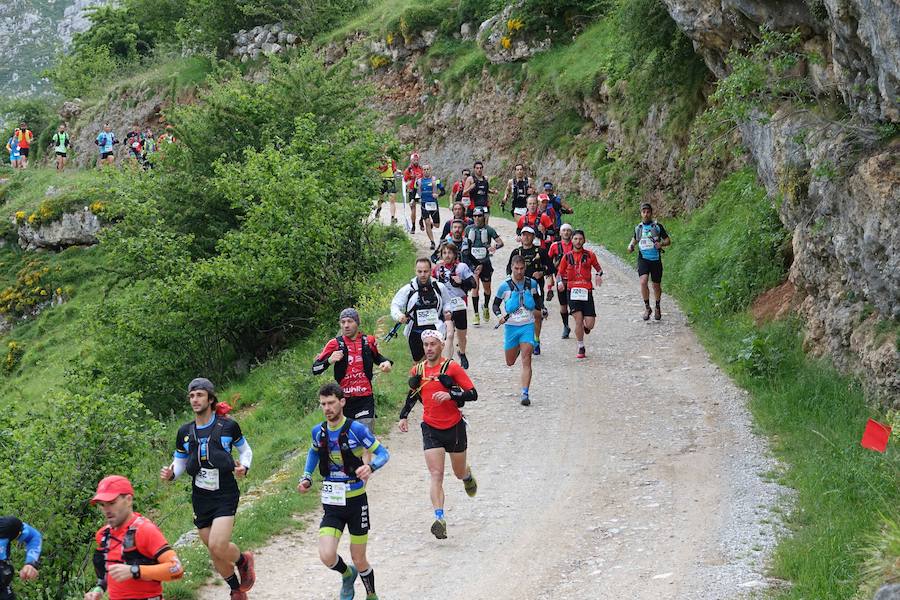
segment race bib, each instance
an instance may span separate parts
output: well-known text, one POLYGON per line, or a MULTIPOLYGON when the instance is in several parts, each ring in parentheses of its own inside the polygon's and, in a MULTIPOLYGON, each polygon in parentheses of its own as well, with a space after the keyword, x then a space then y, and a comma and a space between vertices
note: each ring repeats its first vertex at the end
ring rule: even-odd
POLYGON ((470 198, 466 197, 463 197, 461 201, 464 207, 468 208, 471 204, 471 202, 470 198))
POLYGON ((462 310, 466 310, 466 304, 463 298, 459 297, 451 297, 450 301, 448 304, 448 311, 454 312, 462 310))
POLYGON ((511 320, 520 321, 527 320, 529 315, 530 311, 523 306, 518 307, 510 317, 511 320))
POLYGON ((526 214, 527 212, 527 208, 523 207, 513 208, 513 213, 518 216, 522 216, 526 214))
POLYGON ((654 240, 649 237, 642 237, 639 243, 639 248, 642 250, 649 250, 654 249, 654 240))
POLYGON ((342 482, 337 482, 323 481, 321 488, 321 500, 322 504, 336 506, 346 506, 346 484, 342 482))
POLYGON ((196 487, 209 491, 215 491, 219 490, 219 470, 214 468, 207 469, 202 467, 194 478, 194 483, 196 487))
POLYGON ((472 247, 471 250, 472 255, 477 259, 481 260, 486 257, 488 252, 486 247, 472 247))
POLYGON ((437 309, 421 309, 416 311, 416 323, 420 326, 428 326, 437 325, 438 321, 438 313, 437 309))
POLYGON ((430 211, 434 211, 438 210, 438 207, 437 202, 425 202, 424 205, 425 210, 430 211))
POLYGON ((569 290, 569 299, 579 301, 588 301, 588 290, 585 288, 580 288, 576 287, 569 290))

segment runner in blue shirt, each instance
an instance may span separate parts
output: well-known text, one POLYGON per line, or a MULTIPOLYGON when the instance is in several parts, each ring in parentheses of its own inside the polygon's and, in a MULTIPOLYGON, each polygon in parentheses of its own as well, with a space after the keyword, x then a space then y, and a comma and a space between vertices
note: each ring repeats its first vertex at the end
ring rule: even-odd
POLYGON ((525 260, 519 254, 511 257, 511 277, 504 281, 498 289, 492 305, 493 313, 500 319, 499 324, 505 325, 504 336, 504 349, 507 366, 513 366, 521 354, 522 360, 521 384, 522 388, 521 403, 524 407, 530 405, 529 389, 532 375, 532 356, 535 344, 535 319, 543 307, 540 285, 534 280, 525 276, 526 268, 525 260), (507 313, 501 318, 501 304, 507 313))
POLYGON ((116 136, 112 131, 109 123, 105 123, 103 130, 98 135, 95 142, 99 149, 100 156, 98 166, 102 167, 104 164, 111 165, 115 163, 114 149, 114 145, 120 143, 116 136))
POLYGON ((26 548, 25 564, 19 572, 19 577, 23 580, 35 580, 38 576, 37 568, 42 548, 42 536, 35 528, 13 516, 1 516, 0 521, 0 600, 15 600, 15 595, 12 589, 12 583, 15 572, 11 558, 12 542, 16 542, 26 548))
POLYGON ((438 203, 438 198, 444 195, 445 189, 443 184, 440 179, 434 178, 431 173, 432 169, 431 165, 427 164, 423 166, 423 175, 416 183, 418 195, 422 206, 422 220, 425 231, 430 241, 430 247, 433 251, 436 247, 432 230, 440 226, 440 219, 438 203))
POLYGON ((637 265, 640 282, 641 292, 645 307, 642 317, 645 321, 649 320, 651 313, 648 280, 652 281, 655 299, 654 320, 661 320, 661 282, 663 270, 661 258, 663 248, 671 244, 671 239, 663 226, 653 219, 652 205, 644 202, 641 206, 641 222, 635 226, 633 236, 628 246, 628 252, 632 253, 637 245, 638 253, 637 265))
POLYGON ((389 461, 389 453, 363 424, 346 418, 343 413, 344 397, 342 388, 335 381, 321 386, 319 393, 319 403, 326 419, 311 429, 312 444, 309 450, 303 474, 298 485, 299 493, 306 493, 312 488, 312 474, 317 468, 322 477, 321 498, 324 510, 319 532, 319 555, 324 565, 342 575, 341 600, 351 600, 354 596, 354 583, 358 574, 366 589, 366 600, 377 600, 373 571, 366 557, 366 547, 369 529, 369 512, 366 488, 367 478, 389 461), (338 554, 339 540, 346 526, 350 535, 350 550, 353 566, 348 566, 338 554), (362 459, 364 448, 373 454, 370 464, 365 464, 362 459))

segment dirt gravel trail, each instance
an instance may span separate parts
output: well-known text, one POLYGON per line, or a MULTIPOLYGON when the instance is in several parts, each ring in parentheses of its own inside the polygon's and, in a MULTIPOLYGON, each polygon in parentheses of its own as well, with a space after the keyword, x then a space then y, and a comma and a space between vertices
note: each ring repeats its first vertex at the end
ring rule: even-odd
MULTIPOLYGON (((596 248, 605 272, 604 284, 595 294, 599 324, 587 339, 588 359, 577 360, 575 339, 560 340, 561 323, 555 299, 541 337, 543 355, 535 357, 531 407, 519 406, 519 367, 504 366, 501 331, 488 324, 469 328, 470 374, 479 392, 479 400, 464 409, 469 423, 469 459, 480 486, 477 497, 470 500, 448 468, 445 481, 448 540, 438 541, 429 532, 432 516, 418 424, 422 406, 412 411, 410 433, 391 432, 383 441, 392 453, 390 463, 372 478, 369 488, 370 523, 369 553, 380 598, 388 599, 712 599, 741 597, 767 585, 763 562, 773 542, 770 508, 782 492, 760 476, 774 467, 761 440, 753 435, 743 393, 713 365, 673 300, 664 296, 662 322, 640 320, 642 306, 633 269, 607 252, 596 248)), ((340 579, 318 562, 317 549, 318 510, 305 530, 277 536, 256 554, 257 583, 249 598, 259 600, 336 598, 340 579)), ((501 282, 509 251, 517 245, 512 221, 494 218, 491 222, 507 245, 495 257, 494 290, 501 282)), ((203 600, 228 597, 224 586, 212 584, 199 595, 203 600)), ((407 350, 403 342, 391 344, 390 356, 407 350)), ((423 232, 413 236, 420 249, 428 248, 423 232)), ((308 444, 308 431, 298 431, 298 445, 308 444)), ((381 413, 379 418, 394 423, 397 415, 381 413)), ((357 599, 365 596, 361 582, 357 582, 357 599)), ((340 552, 349 561, 346 538, 340 552)))

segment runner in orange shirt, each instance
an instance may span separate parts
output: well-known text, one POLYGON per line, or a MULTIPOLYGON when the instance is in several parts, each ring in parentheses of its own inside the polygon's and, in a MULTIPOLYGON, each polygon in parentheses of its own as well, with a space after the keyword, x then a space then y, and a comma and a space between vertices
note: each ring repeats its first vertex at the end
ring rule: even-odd
POLYGON ((182 578, 183 569, 178 557, 156 525, 145 517, 133 511, 134 490, 129 480, 123 476, 111 475, 100 481, 95 495, 90 502, 97 505, 108 523, 96 532, 96 547, 93 562, 98 579, 96 586, 84 595, 84 600, 100 600, 106 591, 110 600, 162 600, 162 582, 182 578))

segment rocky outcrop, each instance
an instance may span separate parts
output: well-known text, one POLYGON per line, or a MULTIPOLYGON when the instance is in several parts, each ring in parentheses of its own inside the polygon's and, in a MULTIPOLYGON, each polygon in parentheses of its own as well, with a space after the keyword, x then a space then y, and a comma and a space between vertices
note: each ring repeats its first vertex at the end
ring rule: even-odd
POLYGON ((549 37, 522 31, 522 23, 513 18, 513 14, 522 7, 521 1, 507 6, 498 14, 481 23, 477 36, 478 43, 485 53, 489 61, 495 64, 521 61, 550 48, 552 41, 549 37))
POLYGON ((18 227, 19 246, 27 250, 57 250, 72 246, 86 246, 93 245, 98 243, 97 235, 100 231, 101 225, 99 218, 86 207, 81 210, 71 213, 64 213, 60 219, 34 227, 26 222, 18 227))
POLYGON ((233 35, 234 44, 230 54, 242 62, 246 62, 256 59, 261 56, 268 56, 281 53, 288 49, 297 45, 300 41, 299 36, 285 30, 284 23, 278 23, 257 26, 249 30, 241 30, 233 35))
POLYGON ((57 34, 64 47, 68 46, 71 42, 74 35, 85 31, 90 28, 91 23, 88 16, 91 9, 100 6, 113 4, 115 0, 74 0, 70 5, 65 8, 63 17, 57 25, 57 34))
POLYGON ((681 29, 694 41, 695 47, 710 69, 720 78, 729 72, 725 60, 729 49, 745 47, 757 40, 762 25, 777 31, 800 30, 809 49, 818 50, 825 62, 824 66, 813 68, 812 82, 822 95, 837 90, 846 104, 867 120, 888 120, 900 123, 898 96, 900 89, 900 2, 889 0, 664 0, 671 15, 681 29))

